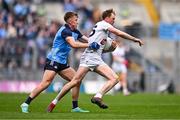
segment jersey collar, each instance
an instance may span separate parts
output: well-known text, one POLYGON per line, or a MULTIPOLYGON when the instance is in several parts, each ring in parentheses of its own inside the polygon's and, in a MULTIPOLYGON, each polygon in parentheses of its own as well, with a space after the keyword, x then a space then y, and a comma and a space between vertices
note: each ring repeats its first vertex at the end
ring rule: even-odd
POLYGON ((65 27, 69 28, 70 29, 71 29, 69 25, 67 24, 65 24, 65 27))

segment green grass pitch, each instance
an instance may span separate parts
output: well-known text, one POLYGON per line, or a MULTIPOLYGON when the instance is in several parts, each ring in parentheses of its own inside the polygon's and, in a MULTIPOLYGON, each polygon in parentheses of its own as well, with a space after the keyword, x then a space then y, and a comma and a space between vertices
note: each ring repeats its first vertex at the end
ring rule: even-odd
POLYGON ((10 94, 4 93, 0 93, 0 119, 84 119, 82 120, 89 119, 126 119, 180 119, 180 95, 174 94, 173 95, 167 94, 143 94, 145 93, 137 94, 133 94, 130 96, 123 96, 122 94, 108 95, 104 96, 104 102, 108 104, 109 108, 105 110, 99 108, 95 105, 90 102, 92 95, 80 94, 79 101, 79 106, 85 109, 90 110, 90 113, 72 113, 70 112, 72 104, 71 103, 71 97, 69 93, 56 107, 52 113, 46 113, 46 108, 51 100, 57 95, 54 93, 44 93, 37 97, 32 103, 30 107, 30 113, 28 114, 21 113, 20 109, 20 105, 26 98, 28 94, 22 94, 14 93, 10 94))

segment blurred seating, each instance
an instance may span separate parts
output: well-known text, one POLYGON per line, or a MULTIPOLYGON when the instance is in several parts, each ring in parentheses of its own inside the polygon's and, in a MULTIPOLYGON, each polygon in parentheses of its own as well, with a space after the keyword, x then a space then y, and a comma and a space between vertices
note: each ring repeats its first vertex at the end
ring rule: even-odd
POLYGON ((117 17, 116 22, 117 20, 116 24, 117 26, 121 26, 132 25, 134 23, 140 23, 145 26, 152 26, 152 22, 148 15, 146 10, 145 10, 144 6, 135 2, 126 2, 128 1, 124 2, 119 1, 118 3, 110 3, 108 4, 104 3, 99 5, 100 9, 103 10, 108 8, 112 8, 116 11, 117 17))
POLYGON ((173 23, 180 23, 180 2, 176 3, 177 2, 162 2, 160 5, 160 10, 161 22, 172 24, 173 23))

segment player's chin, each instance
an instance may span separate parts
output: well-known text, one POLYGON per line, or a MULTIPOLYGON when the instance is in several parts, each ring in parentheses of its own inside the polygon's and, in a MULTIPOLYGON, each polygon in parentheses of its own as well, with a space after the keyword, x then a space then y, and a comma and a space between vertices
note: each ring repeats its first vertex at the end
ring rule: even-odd
POLYGON ((76 25, 74 25, 74 27, 76 30, 78 26, 76 25))

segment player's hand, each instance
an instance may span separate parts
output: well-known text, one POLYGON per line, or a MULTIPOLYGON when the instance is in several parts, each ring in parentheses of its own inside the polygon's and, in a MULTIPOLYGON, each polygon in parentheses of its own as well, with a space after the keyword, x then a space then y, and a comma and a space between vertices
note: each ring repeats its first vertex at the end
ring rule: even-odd
POLYGON ((97 42, 94 42, 90 44, 89 47, 90 49, 97 50, 101 47, 100 46, 97 42))
POLYGON ((144 43, 141 39, 135 38, 134 42, 137 42, 139 45, 140 46, 144 45, 144 43))
POLYGON ((118 46, 117 45, 116 41, 112 41, 112 44, 111 45, 114 50, 116 50, 114 49, 118 46))

